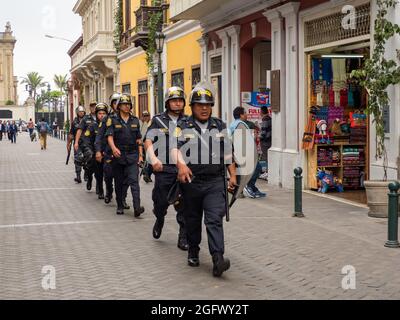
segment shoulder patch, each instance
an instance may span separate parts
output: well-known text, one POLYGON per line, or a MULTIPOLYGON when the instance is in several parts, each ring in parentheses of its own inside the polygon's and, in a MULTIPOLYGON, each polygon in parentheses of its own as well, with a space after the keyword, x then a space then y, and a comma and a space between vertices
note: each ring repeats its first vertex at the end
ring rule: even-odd
POLYGON ((112 125, 112 119, 110 118, 109 117, 106 123, 106 126, 109 127, 112 125))

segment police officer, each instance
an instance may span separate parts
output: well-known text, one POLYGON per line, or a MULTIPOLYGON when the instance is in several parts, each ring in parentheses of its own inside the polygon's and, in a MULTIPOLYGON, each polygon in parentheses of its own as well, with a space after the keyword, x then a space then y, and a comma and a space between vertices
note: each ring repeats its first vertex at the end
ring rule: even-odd
POLYGON ((101 158, 100 161, 95 161, 95 140, 100 126, 101 126, 103 118, 108 114, 109 106, 103 103, 100 103, 95 107, 96 121, 92 123, 88 126, 86 126, 84 133, 82 137, 82 147, 84 154, 92 154, 92 159, 90 160, 88 165, 89 175, 90 177, 94 172, 98 193, 98 199, 104 199, 103 178, 103 163, 101 158))
MULTIPOLYGON (((184 108, 186 103, 184 91, 178 87, 170 87, 166 93, 165 98, 165 103, 166 111, 154 117, 148 129, 145 139, 145 147, 147 158, 152 165, 155 176, 155 183, 152 194, 153 206, 153 212, 157 218, 153 228, 153 236, 156 240, 160 238, 164 224, 164 220, 169 204, 167 200, 167 196, 169 191, 177 180, 177 169, 170 159, 170 145, 169 141, 175 130, 178 121, 184 119, 184 108), (152 144, 157 141, 161 144, 155 152, 152 144)), ((178 209, 176 218, 180 227, 177 247, 183 250, 188 250, 187 240, 183 213, 183 209, 178 209)))
MULTIPOLYGON (((106 125, 108 118, 112 118, 116 116, 117 112, 117 104, 122 94, 115 92, 110 97, 110 105, 111 107, 110 114, 104 117, 102 123, 99 127, 99 131, 96 137, 95 146, 96 156, 96 160, 100 163, 103 159, 103 171, 104 179, 106 187, 106 193, 104 199, 106 204, 110 203, 112 199, 113 191, 113 180, 112 165, 113 155, 110 147, 107 142, 107 137, 105 136, 106 130, 106 125)), ((126 202, 126 200, 128 185, 124 183, 124 188, 123 192, 124 194, 123 207, 127 210, 131 208, 126 202)))
POLYGON ((115 186, 117 205, 117 214, 124 214, 124 209, 123 204, 124 196, 123 192, 125 183, 130 186, 133 199, 134 216, 138 217, 144 212, 144 208, 140 206, 139 168, 139 164, 143 163, 143 150, 140 129, 139 119, 131 114, 133 106, 130 95, 122 94, 118 102, 117 108, 118 112, 116 116, 108 119, 106 125, 107 129, 106 133, 107 139, 115 160, 113 162, 113 173, 115 180, 115 186))
POLYGON ((189 248, 188 257, 188 265, 194 267, 199 266, 199 255, 202 226, 202 217, 204 211, 204 221, 207 231, 209 251, 212 256, 213 266, 213 276, 220 277, 230 266, 230 260, 224 258, 224 247, 223 218, 226 213, 227 205, 226 190, 233 191, 236 184, 236 169, 232 159, 232 152, 230 143, 227 139, 226 125, 219 119, 211 116, 214 103, 214 97, 211 90, 204 85, 193 88, 190 98, 190 104, 192 111, 192 115, 178 124, 175 134, 178 138, 177 147, 180 151, 175 148, 172 152, 177 156, 178 178, 181 183, 184 200, 184 214, 186 225, 189 248), (230 176, 229 185, 226 189, 225 171, 227 166, 230 176), (187 155, 188 151, 190 154, 188 159, 184 159, 182 155, 187 155), (226 164, 226 159, 230 159, 229 165, 226 164))
MULTIPOLYGON (((71 150, 71 145, 73 144, 78 128, 79 125, 86 112, 84 107, 82 106, 78 106, 75 110, 77 115, 74 119, 72 123, 68 137, 67 144, 67 150, 69 154, 71 150)), ((82 182, 81 178, 82 164, 81 166, 82 160, 82 152, 76 151, 74 149, 74 162, 75 166, 76 178, 73 180, 78 183, 78 184, 82 182)))
MULTIPOLYGON (((98 102, 92 101, 89 106, 90 106, 90 114, 84 116, 79 125, 76 133, 74 147, 74 149, 77 153, 82 143, 81 139, 82 133, 86 131, 87 127, 93 125, 96 121, 96 115, 95 111, 97 103, 98 102)), ((86 154, 82 149, 83 157, 83 166, 85 170, 85 181, 87 181, 86 187, 89 192, 92 188, 92 183, 93 177, 90 173, 90 170, 87 170, 88 162, 92 161, 93 155, 90 149, 85 148, 86 154)), ((98 186, 96 189, 96 194, 98 194, 98 186)))

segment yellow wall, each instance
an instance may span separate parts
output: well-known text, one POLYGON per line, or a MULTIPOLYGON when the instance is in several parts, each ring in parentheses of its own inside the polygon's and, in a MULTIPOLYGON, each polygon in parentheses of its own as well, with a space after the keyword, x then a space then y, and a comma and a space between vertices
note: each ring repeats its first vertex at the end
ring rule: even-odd
MULTIPOLYGON (((135 110, 135 114, 138 115, 138 81, 144 80, 148 80, 148 71, 146 63, 146 57, 145 53, 144 53, 130 59, 120 63, 120 82, 121 86, 120 90, 122 91, 122 85, 130 83, 131 85, 131 95, 135 98, 136 106, 135 110)), ((148 100, 148 105, 150 110, 150 100, 148 100)), ((150 99, 150 93, 148 90, 148 95, 150 99)))
MULTIPOLYGON (((188 99, 192 88, 192 67, 196 66, 201 64, 201 50, 198 42, 197 41, 201 36, 201 31, 199 30, 167 43, 167 61, 167 86, 170 87, 171 85, 171 80, 172 76, 171 72, 183 69, 184 71, 184 90, 188 99)), ((190 109, 187 100, 187 105, 185 109, 186 113, 190 113, 190 109)))

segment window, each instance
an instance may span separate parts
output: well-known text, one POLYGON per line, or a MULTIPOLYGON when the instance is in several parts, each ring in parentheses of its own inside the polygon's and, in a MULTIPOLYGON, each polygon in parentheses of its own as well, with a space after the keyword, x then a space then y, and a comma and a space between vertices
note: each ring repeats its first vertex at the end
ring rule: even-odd
POLYGON ((222 72, 222 56, 211 57, 211 74, 220 73, 222 72))
POLYGON ((148 80, 138 81, 138 86, 139 106, 139 116, 141 117, 143 113, 143 111, 149 111, 148 108, 148 80))
POLYGON ((176 72, 172 74, 171 80, 172 86, 177 86, 183 89, 184 89, 184 72, 182 71, 180 72, 176 72))
POLYGON ((122 93, 127 94, 129 94, 130 96, 131 92, 131 85, 130 83, 128 84, 123 84, 122 87, 122 93))
POLYGON ((192 68, 192 90, 200 81, 201 83, 201 71, 200 67, 194 67, 196 68, 192 68))

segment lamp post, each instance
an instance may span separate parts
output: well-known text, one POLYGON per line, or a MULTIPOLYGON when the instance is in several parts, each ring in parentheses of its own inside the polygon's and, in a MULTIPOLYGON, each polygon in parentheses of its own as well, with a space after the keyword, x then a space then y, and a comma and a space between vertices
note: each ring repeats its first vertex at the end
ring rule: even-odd
POLYGON ((72 85, 72 81, 69 79, 66 84, 65 93, 66 91, 66 100, 67 114, 66 112, 67 119, 68 125, 69 123, 69 113, 70 109, 69 104, 69 95, 70 89, 72 85))
MULTIPOLYGON (((49 122, 50 120, 50 109, 51 99, 50 95, 51 89, 50 83, 47 84, 48 100, 48 108, 49 122)), ((43 116, 44 118, 44 115, 43 116)))
POLYGON ((158 85, 158 105, 156 109, 156 113, 160 113, 162 111, 163 99, 163 81, 162 64, 162 60, 161 56, 163 51, 164 42, 166 37, 162 32, 157 32, 156 35, 156 47, 158 55, 158 75, 157 79, 158 85))
POLYGON ((100 77, 100 73, 96 70, 95 72, 94 70, 94 78, 96 85, 96 102, 100 101, 99 100, 98 89, 98 82, 100 77))

